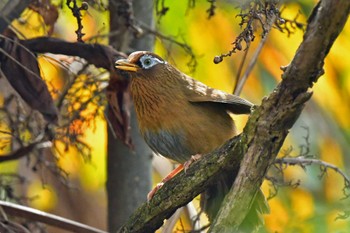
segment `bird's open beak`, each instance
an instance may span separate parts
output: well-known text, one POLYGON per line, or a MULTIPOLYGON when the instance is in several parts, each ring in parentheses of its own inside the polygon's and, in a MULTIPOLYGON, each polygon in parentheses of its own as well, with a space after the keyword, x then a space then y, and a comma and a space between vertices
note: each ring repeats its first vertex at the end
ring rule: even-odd
POLYGON ((121 60, 117 60, 115 64, 115 68, 126 71, 136 72, 139 68, 138 66, 134 64, 129 62, 128 60, 124 59, 119 59, 121 60))

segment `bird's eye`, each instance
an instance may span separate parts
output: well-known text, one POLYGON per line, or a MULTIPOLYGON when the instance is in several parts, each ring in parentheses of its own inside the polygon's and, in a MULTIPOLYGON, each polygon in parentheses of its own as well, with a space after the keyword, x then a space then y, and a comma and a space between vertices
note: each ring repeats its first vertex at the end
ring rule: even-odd
POLYGON ((147 55, 142 56, 140 59, 141 67, 144 69, 149 69, 156 65, 161 63, 164 64, 165 62, 161 60, 156 57, 154 57, 151 55, 145 54, 147 55))
POLYGON ((151 65, 152 63, 152 62, 151 58, 147 58, 143 61, 143 65, 146 66, 146 67, 151 65))

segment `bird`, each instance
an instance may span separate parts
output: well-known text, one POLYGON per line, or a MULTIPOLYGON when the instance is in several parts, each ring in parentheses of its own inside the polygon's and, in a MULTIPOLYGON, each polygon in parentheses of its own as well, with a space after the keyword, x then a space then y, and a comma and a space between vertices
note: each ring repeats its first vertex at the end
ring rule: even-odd
MULTIPOLYGON (((134 104, 140 132, 146 142, 153 151, 171 160, 188 166, 195 160, 221 146, 237 134, 235 123, 230 114, 250 114, 253 104, 247 100, 235 95, 210 87, 199 81, 185 74, 156 54, 148 51, 137 51, 130 54, 127 59, 120 59, 116 61, 115 68, 126 74, 130 79, 130 91, 134 104)), ((203 193, 201 203, 210 220, 214 219, 219 209, 222 200, 232 185, 235 174, 223 174, 219 181, 203 193)), ((257 222, 262 222, 260 212, 264 213, 268 211, 263 200, 259 200, 253 215, 257 222)), ((177 170, 166 177, 168 179, 185 166, 179 166, 177 170)), ((261 192, 262 198, 255 199, 265 199, 261 192)))

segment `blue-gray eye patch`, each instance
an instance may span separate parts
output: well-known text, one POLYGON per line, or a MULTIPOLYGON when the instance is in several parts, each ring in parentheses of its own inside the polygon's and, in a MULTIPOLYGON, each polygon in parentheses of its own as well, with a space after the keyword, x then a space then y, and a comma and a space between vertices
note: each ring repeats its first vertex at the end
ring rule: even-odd
POLYGON ((143 69, 149 69, 158 64, 166 64, 166 62, 158 58, 148 54, 146 54, 142 56, 139 61, 140 64, 143 69))

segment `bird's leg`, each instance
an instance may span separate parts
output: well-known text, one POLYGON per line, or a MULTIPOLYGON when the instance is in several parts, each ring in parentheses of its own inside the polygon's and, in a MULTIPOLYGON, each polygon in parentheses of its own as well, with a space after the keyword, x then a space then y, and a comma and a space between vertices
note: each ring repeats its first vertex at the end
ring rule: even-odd
POLYGON ((156 187, 155 187, 149 192, 147 196, 147 200, 151 200, 156 192, 163 186, 165 182, 166 182, 172 178, 177 174, 183 170, 184 166, 185 165, 180 164, 179 166, 172 171, 164 178, 163 178, 161 182, 156 185, 156 187))
POLYGON ((202 154, 198 154, 191 156, 191 158, 187 161, 186 161, 183 166, 185 173, 186 171, 190 166, 191 164, 198 160, 202 157, 202 154))
POLYGON ((166 182, 172 178, 177 174, 183 170, 186 172, 190 165, 201 158, 202 156, 202 154, 198 154, 191 156, 191 158, 182 165, 183 164, 181 164, 167 175, 167 176, 150 191, 147 196, 147 200, 151 200, 156 192, 163 186, 165 182, 166 182))

